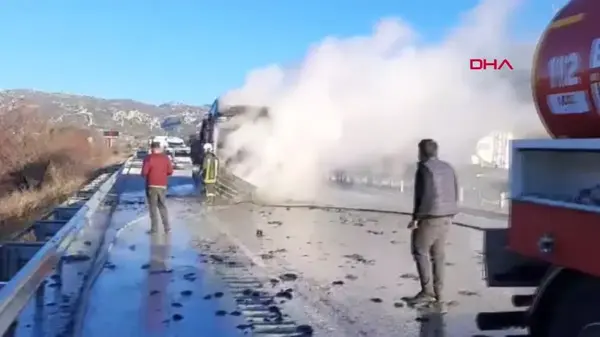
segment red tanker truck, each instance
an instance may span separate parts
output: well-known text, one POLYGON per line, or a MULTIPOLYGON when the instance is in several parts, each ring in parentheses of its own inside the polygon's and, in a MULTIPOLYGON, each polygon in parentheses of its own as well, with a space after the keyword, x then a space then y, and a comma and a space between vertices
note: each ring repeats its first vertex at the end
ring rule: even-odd
POLYGON ((534 57, 532 80, 533 95, 538 113, 552 139, 530 139, 516 140, 512 142, 510 172, 511 204, 508 229, 486 230, 485 239, 486 279, 490 287, 535 287, 532 295, 513 295, 513 306, 526 309, 512 312, 479 313, 477 320, 482 330, 495 330, 512 326, 527 327, 531 336, 544 337, 600 336, 600 0, 572 0, 559 11, 541 37, 534 57))

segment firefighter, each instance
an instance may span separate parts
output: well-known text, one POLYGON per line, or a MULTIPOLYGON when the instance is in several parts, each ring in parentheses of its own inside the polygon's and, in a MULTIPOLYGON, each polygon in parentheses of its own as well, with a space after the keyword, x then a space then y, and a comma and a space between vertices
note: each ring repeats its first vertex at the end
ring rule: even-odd
POLYGON ((217 180, 218 166, 219 164, 218 159, 214 153, 212 144, 206 143, 204 146, 203 176, 204 188, 206 192, 206 198, 208 203, 213 203, 214 201, 216 191, 216 187, 215 185, 217 180))

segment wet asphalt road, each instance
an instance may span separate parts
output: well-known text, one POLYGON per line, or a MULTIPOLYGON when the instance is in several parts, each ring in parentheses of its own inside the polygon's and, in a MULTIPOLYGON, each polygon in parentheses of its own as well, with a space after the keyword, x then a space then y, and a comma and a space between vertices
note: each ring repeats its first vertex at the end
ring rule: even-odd
POLYGON ((89 337, 105 337, 107 327, 117 330, 120 336, 239 336, 240 332, 234 327, 245 322, 229 313, 236 311, 234 303, 224 292, 224 287, 221 281, 204 266, 204 260, 192 246, 185 222, 191 219, 183 219, 178 215, 185 212, 187 207, 180 202, 175 201, 168 204, 173 214, 173 230, 171 234, 148 235, 148 217, 142 216, 120 231, 110 250, 103 269, 90 292, 87 301, 87 310, 79 335, 89 337), (222 299, 204 300, 205 295, 222 293, 222 299))
MULTIPOLYGON (((482 279, 482 232, 471 228, 455 226, 451 230, 447 247, 446 299, 450 301, 448 314, 441 317, 434 312, 419 312, 406 306, 401 297, 413 295, 419 290, 414 264, 409 251, 409 232, 406 228, 409 217, 374 213, 325 211, 316 209, 259 208, 247 205, 206 211, 211 224, 216 224, 220 231, 226 233, 224 242, 230 241, 243 249, 237 250, 252 260, 260 271, 271 277, 291 272, 299 277, 294 284, 302 306, 311 308, 305 315, 319 331, 335 326, 335 330, 322 335, 335 336, 503 336, 520 332, 483 333, 477 330, 474 319, 477 312, 510 309, 510 294, 507 290, 487 289, 482 279), (256 238, 254 232, 258 227, 265 232, 264 238, 256 238)), ((503 225, 480 219, 479 225, 492 227, 503 225)), ((476 220, 471 217, 461 216, 462 220, 476 220)))
POLYGON ((137 175, 139 170, 133 169, 123 182, 121 200, 113 217, 107 240, 106 254, 97 260, 95 281, 84 295, 82 318, 76 322, 74 336, 105 337, 109 328, 120 336, 224 336, 240 336, 246 330, 237 327, 245 321, 236 313, 235 303, 225 290, 223 284, 207 266, 207 261, 192 243, 193 235, 189 231, 200 219, 188 216, 190 209, 199 207, 198 200, 182 198, 194 196, 194 188, 187 172, 179 172, 171 180, 168 205, 172 228, 172 233, 148 234, 149 220, 144 198, 143 183, 137 175))
MULTIPOLYGON (((509 291, 487 289, 482 279, 482 231, 456 226, 451 229, 448 247, 446 298, 451 301, 448 315, 440 315, 433 312, 419 312, 406 306, 401 297, 413 295, 418 289, 418 281, 409 249, 409 232, 406 228, 408 217, 367 212, 325 211, 317 209, 271 208, 246 205, 204 207, 195 196, 189 172, 181 171, 171 180, 169 205, 173 224, 173 234, 151 236, 145 233, 149 226, 143 195, 143 184, 135 168, 123 180, 121 200, 107 232, 107 250, 95 265, 97 279, 84 294, 81 315, 75 325, 74 336, 106 336, 109 331, 118 331, 119 336, 233 336, 249 332, 244 320, 257 313, 240 309, 239 293, 264 291, 276 296, 273 304, 280 308, 286 321, 310 325, 317 336, 504 336, 510 333, 480 333, 475 326, 474 319, 477 312, 510 309, 509 291), (255 231, 259 228, 264 231, 264 237, 256 238, 255 231), (238 286, 246 281, 247 289, 238 286)), ((379 205, 398 207, 398 202, 382 196, 350 191, 330 191, 321 202, 351 206, 373 207, 379 205)), ((505 223, 468 216, 459 216, 459 221, 482 227, 502 227, 505 223)))

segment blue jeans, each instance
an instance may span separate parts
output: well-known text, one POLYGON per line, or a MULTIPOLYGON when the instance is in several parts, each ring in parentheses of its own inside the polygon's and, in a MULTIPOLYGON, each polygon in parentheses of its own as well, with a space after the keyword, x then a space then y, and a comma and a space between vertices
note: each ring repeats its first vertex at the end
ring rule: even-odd
POLYGON ((201 192, 202 192, 204 188, 203 183, 202 171, 200 170, 199 166, 194 166, 194 171, 192 172, 192 176, 194 183, 199 190, 201 192))

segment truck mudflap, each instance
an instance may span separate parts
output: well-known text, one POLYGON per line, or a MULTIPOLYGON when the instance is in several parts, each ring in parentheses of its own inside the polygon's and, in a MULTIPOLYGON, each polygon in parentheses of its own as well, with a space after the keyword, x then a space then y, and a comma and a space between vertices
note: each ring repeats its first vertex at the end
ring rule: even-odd
POLYGON ((484 239, 484 275, 486 282, 489 287, 537 287, 548 271, 550 267, 548 263, 531 259, 520 255, 510 250, 508 246, 508 228, 494 228, 485 230, 484 239))

